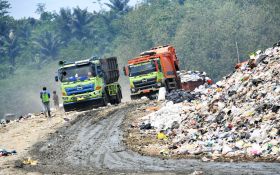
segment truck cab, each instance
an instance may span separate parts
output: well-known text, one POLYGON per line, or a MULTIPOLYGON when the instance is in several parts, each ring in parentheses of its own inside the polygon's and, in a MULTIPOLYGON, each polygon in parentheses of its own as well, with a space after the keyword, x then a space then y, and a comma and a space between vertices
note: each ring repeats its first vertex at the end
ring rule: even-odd
POLYGON ((59 62, 60 67, 58 70, 58 74, 55 79, 60 81, 61 83, 62 100, 65 111, 68 111, 84 107, 90 105, 97 105, 106 106, 108 102, 115 104, 120 103, 122 97, 121 92, 121 86, 117 83, 119 75, 118 70, 113 71, 104 68, 109 66, 104 64, 109 61, 103 61, 99 59, 88 59, 86 60, 82 60, 69 63, 62 61, 59 62))
POLYGON ((152 49, 148 51, 142 52, 139 57, 134 58, 128 61, 128 65, 124 67, 124 71, 125 75, 129 77, 131 94, 131 99, 136 99, 142 96, 147 96, 150 98, 154 98, 158 91, 160 87, 166 87, 167 91, 171 91, 172 89, 176 89, 180 87, 179 75, 178 77, 177 73, 178 69, 179 71, 178 60, 176 56, 175 49, 171 46, 160 46, 152 49))

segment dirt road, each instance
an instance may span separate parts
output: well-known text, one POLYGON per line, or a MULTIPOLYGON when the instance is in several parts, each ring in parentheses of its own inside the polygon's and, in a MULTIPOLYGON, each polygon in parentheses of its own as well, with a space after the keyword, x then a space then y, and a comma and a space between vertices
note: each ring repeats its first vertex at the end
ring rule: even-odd
POLYGON ((36 144, 31 152, 34 157, 38 159, 40 163, 36 166, 25 166, 25 170, 32 172, 53 173, 60 174, 64 173, 71 174, 118 174, 122 173, 131 174, 188 174, 197 171, 202 171, 206 174, 280 174, 280 167, 278 163, 223 163, 215 162, 205 163, 198 160, 163 160, 159 158, 143 156, 126 149, 122 142, 123 136, 121 128, 123 120, 127 114, 136 111, 134 110, 142 104, 123 104, 119 107, 114 107, 88 112, 78 117, 68 125, 60 129, 47 140, 36 144))

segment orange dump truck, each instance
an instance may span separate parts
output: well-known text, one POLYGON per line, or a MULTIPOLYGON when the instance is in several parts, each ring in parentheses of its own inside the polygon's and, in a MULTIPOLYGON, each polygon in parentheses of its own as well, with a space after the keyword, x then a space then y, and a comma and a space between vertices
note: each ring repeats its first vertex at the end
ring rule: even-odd
POLYGON ((147 96, 151 99, 155 97, 158 92, 160 87, 165 87, 167 91, 172 91, 170 90, 181 88, 180 79, 176 71, 179 71, 179 62, 176 55, 175 48, 169 45, 165 46, 161 46, 153 48, 150 50, 141 53, 138 57, 128 60, 128 65, 124 66, 124 71, 125 75, 129 77, 131 94, 131 99, 135 99, 140 98, 143 96, 147 96))

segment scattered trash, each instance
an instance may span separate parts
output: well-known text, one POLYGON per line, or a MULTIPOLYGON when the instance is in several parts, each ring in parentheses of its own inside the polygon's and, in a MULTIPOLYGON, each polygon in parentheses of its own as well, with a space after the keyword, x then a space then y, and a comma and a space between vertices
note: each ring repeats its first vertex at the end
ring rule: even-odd
POLYGON ((211 160, 206 157, 204 157, 200 160, 203 162, 209 162, 211 160))
POLYGON ((169 150, 167 149, 162 149, 161 151, 160 149, 160 154, 164 156, 168 156, 169 154, 169 150))
POLYGON ((166 92, 166 88, 165 87, 161 87, 159 90, 158 101, 164 101, 165 99, 166 92))
POLYGON ((5 119, 1 119, 0 124, 4 125, 5 123, 6 125, 6 120, 5 119))
POLYGON ((159 109, 159 107, 157 106, 150 106, 152 107, 148 107, 147 106, 146 111, 158 111, 159 109))
POLYGON ((176 121, 174 121, 171 126, 171 129, 178 129, 180 126, 180 124, 176 121))
POLYGON ((195 171, 192 173, 188 175, 204 175, 203 171, 195 171))
POLYGON ((167 137, 164 133, 164 131, 160 131, 157 135, 157 139, 162 140, 167 140, 167 137))
POLYGON ((65 117, 63 118, 65 122, 69 122, 70 120, 71 119, 65 117))
POLYGON ((8 156, 17 154, 16 150, 8 151, 4 149, 0 149, 0 157, 4 156, 8 156))
POLYGON ((182 89, 189 92, 193 90, 201 85, 205 84, 205 83, 209 85, 210 84, 212 84, 212 80, 208 77, 207 77, 205 72, 195 71, 186 71, 182 70, 179 75, 181 80, 182 89))
POLYGON ((152 129, 152 127, 150 123, 144 124, 146 123, 142 123, 140 126, 140 129, 143 130, 147 130, 152 129))
POLYGON ((37 165, 38 161, 36 160, 34 160, 29 157, 28 158, 23 160, 22 163, 25 165, 34 165, 32 166, 37 165))
POLYGON ((192 94, 181 89, 176 89, 178 90, 172 90, 170 93, 166 94, 166 100, 171 101, 174 103, 179 103, 184 101, 188 101, 189 102, 195 99, 195 96, 192 94))
POLYGON ((185 70, 181 71, 179 75, 181 79, 182 84, 183 83, 191 81, 205 80, 206 76, 206 73, 205 72, 195 71, 183 71, 185 70))
POLYGON ((145 96, 143 96, 142 95, 141 100, 149 100, 149 98, 145 96))

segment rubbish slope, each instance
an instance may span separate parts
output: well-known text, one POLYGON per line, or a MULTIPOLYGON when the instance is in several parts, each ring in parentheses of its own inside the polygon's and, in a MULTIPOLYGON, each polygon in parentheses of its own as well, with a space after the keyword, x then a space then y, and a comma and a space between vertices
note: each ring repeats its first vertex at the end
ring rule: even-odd
POLYGON ((118 107, 105 108, 100 110, 90 111, 78 117, 68 125, 60 129, 46 141, 36 144, 31 152, 35 158, 39 160, 38 166, 25 166, 26 171, 38 171, 44 173, 53 173, 60 174, 64 173, 73 174, 98 174, 102 173, 106 174, 131 173, 137 173, 142 174, 156 172, 163 174, 173 173, 186 174, 191 173, 196 170, 200 170, 210 174, 242 174, 280 174, 280 167, 278 163, 205 163, 198 160, 189 159, 181 160, 163 160, 158 158, 143 156, 126 149, 122 142, 123 138, 123 132, 121 129, 122 123, 128 113, 133 113, 137 108, 144 104, 131 103, 127 104, 123 104, 118 107))

